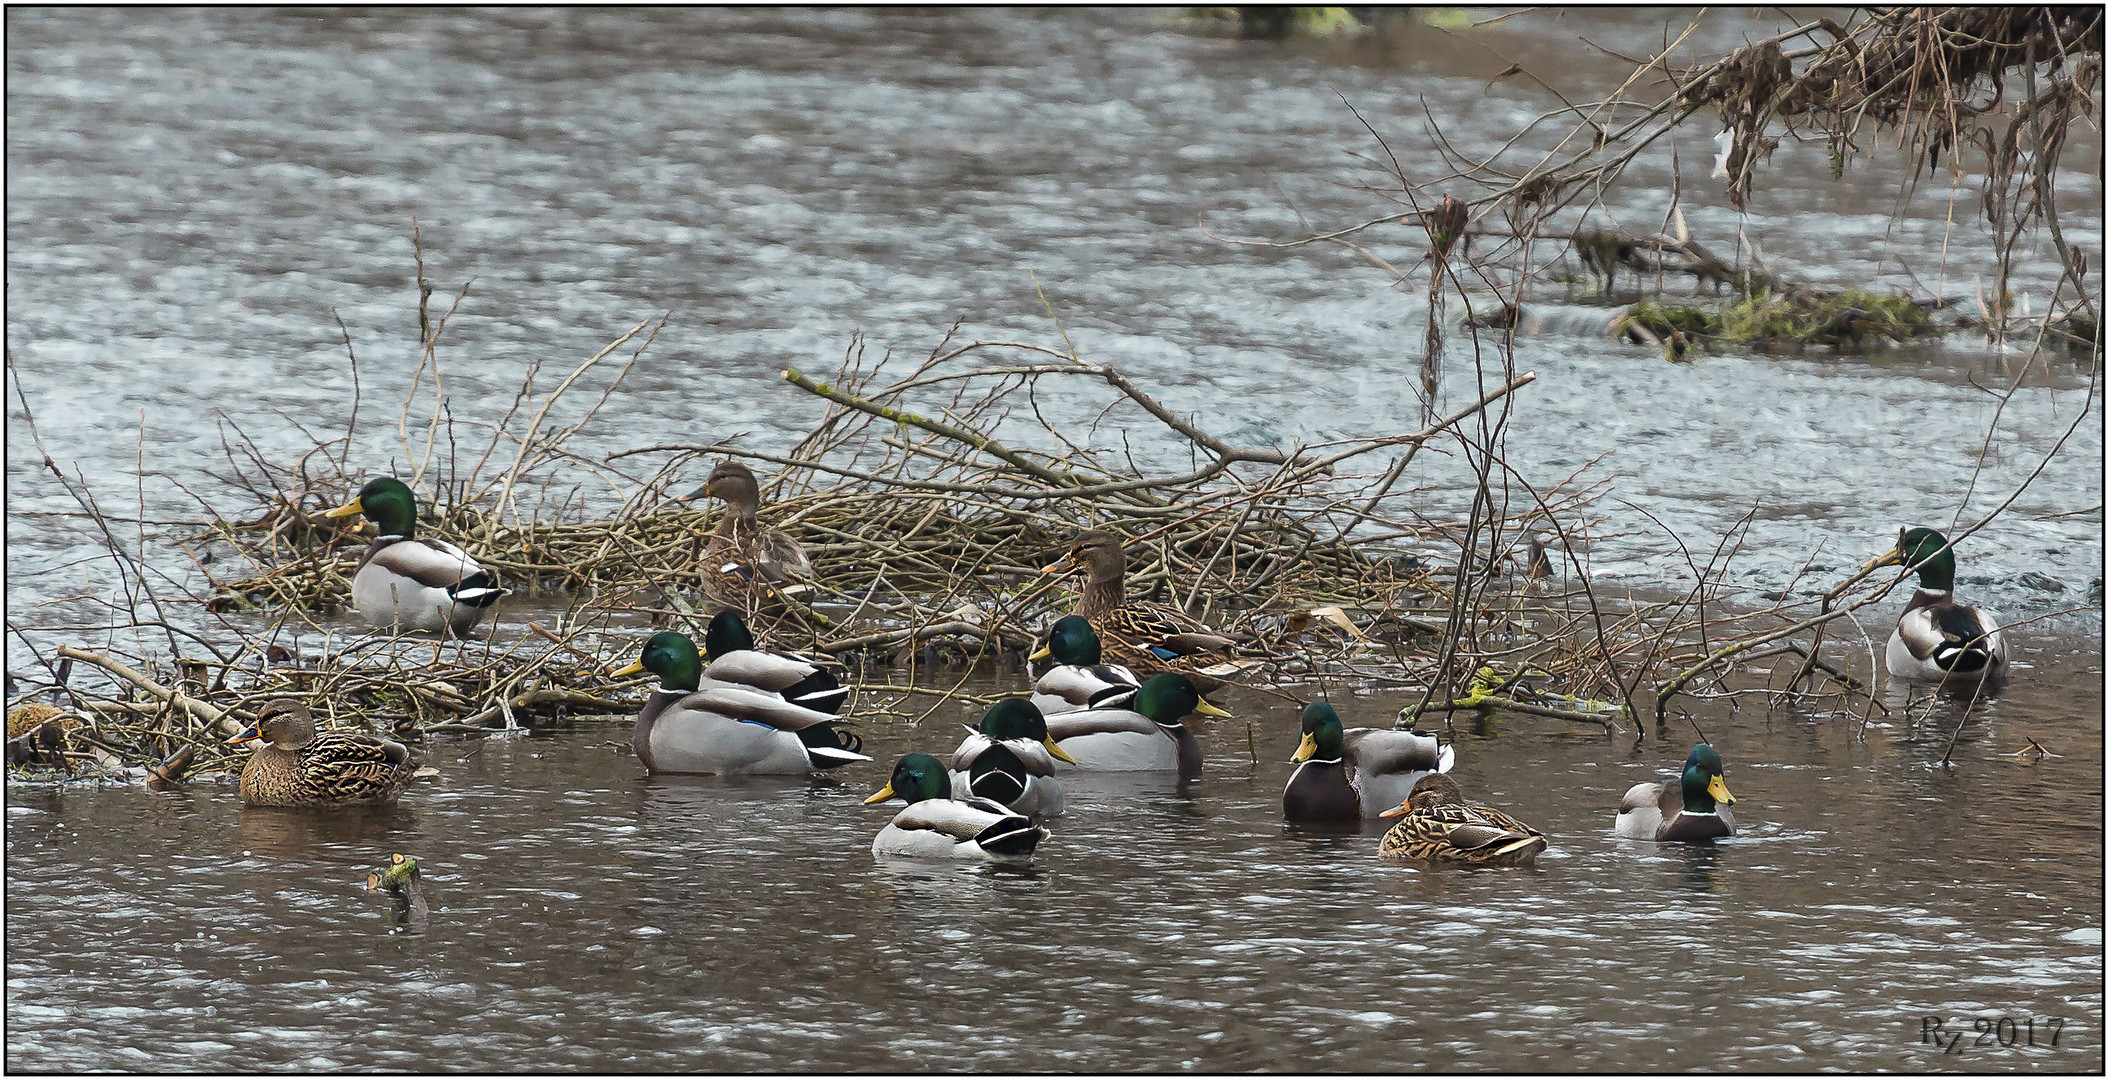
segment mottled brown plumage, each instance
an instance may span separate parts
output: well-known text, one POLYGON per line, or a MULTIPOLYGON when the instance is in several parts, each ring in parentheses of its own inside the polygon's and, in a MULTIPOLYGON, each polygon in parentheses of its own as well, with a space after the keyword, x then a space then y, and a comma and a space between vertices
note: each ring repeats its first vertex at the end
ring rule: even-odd
POLYGON ((1088 568, 1087 581, 1074 614, 1087 620, 1098 637, 1107 662, 1124 666, 1143 679, 1165 671, 1186 675, 1200 693, 1207 694, 1226 684, 1223 678, 1201 673, 1200 669, 1229 660, 1240 642, 1203 624, 1185 612, 1164 605, 1127 601, 1124 595, 1125 555, 1120 535, 1096 528, 1078 535, 1063 559, 1043 569, 1044 573, 1067 574, 1080 567, 1088 568))
POLYGON ((759 484, 751 470, 736 461, 725 461, 716 467, 701 490, 703 497, 723 500, 727 508, 702 555, 701 588, 714 607, 752 613, 782 610, 785 596, 796 596, 808 590, 815 574, 799 542, 781 531, 760 529, 756 517, 760 502, 759 484))
POLYGON ((370 734, 345 731, 318 731, 305 705, 280 699, 262 706, 257 723, 231 739, 231 743, 262 742, 243 769, 239 789, 245 804, 256 806, 351 805, 393 802, 411 781, 417 767, 402 744, 370 734))
POLYGON ((9 710, 6 719, 6 738, 11 740, 34 734, 55 720, 68 729, 77 725, 77 720, 60 708, 42 702, 25 702, 9 710))
POLYGON ((1432 774, 1419 780, 1405 803, 1383 816, 1404 816, 1387 832, 1380 845, 1380 856, 1393 859, 1489 866, 1517 865, 1530 860, 1549 846, 1545 835, 1497 809, 1466 803, 1459 787, 1446 775, 1432 774))
POLYGON ((7 711, 5 761, 10 765, 52 765, 71 771, 65 753, 70 747, 68 736, 83 725, 79 717, 60 708, 40 702, 24 702, 7 711))

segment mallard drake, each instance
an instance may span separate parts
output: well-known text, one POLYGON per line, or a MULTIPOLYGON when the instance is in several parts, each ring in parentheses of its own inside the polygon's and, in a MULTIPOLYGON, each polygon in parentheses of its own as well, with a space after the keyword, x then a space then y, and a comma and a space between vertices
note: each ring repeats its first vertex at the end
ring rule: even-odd
POLYGON ((369 733, 335 730, 318 730, 307 707, 294 700, 274 700, 259 708, 256 721, 228 740, 235 744, 261 742, 242 769, 238 791, 246 805, 263 806, 355 805, 394 802, 410 782, 417 768, 404 744, 369 733))
POLYGON ((1203 673, 1202 668, 1229 660, 1240 641, 1211 628, 1184 612, 1164 605, 1126 601, 1124 594, 1125 560, 1122 537, 1107 530, 1089 530, 1077 536, 1064 558, 1042 569, 1045 574, 1065 575, 1081 567, 1088 568, 1086 584, 1074 614, 1086 619, 1101 641, 1105 656, 1143 676, 1169 671, 1185 674, 1201 694, 1210 693, 1225 684, 1221 677, 1203 673))
POLYGON ((508 590, 499 587, 495 575, 480 566, 462 550, 440 539, 416 536, 416 498, 409 487, 393 477, 379 477, 367 482, 350 502, 323 513, 328 519, 360 514, 375 523, 380 533, 359 561, 352 580, 353 606, 373 624, 384 628, 431 631, 459 637, 473 627, 508 590))
POLYGON ((849 688, 843 687, 833 674, 813 658, 797 653, 760 650, 741 615, 729 609, 716 613, 706 627, 702 656, 710 662, 703 676, 717 681, 737 684, 776 693, 791 703, 832 715, 839 715, 849 695, 849 688))
POLYGON ((1070 615, 1057 620, 1050 629, 1048 639, 1028 658, 1034 662, 1051 659, 1057 663, 1039 676, 1031 702, 1044 715, 1086 708, 1095 701, 1131 691, 1139 687, 1141 681, 1125 666, 1101 664, 1101 644, 1089 621, 1080 616, 1070 615))
POLYGON ((1286 819, 1301 822, 1344 822, 1378 818, 1389 808, 1402 805, 1422 777, 1449 771, 1454 761, 1454 748, 1440 745, 1435 735, 1405 730, 1362 728, 1344 729, 1335 709, 1325 702, 1312 702, 1302 709, 1300 746, 1290 760, 1298 765, 1285 786, 1281 802, 1286 819))
POLYGON ((1956 602, 1953 596, 1955 561, 1953 551, 1945 537, 1935 530, 1919 527, 1901 529, 1895 547, 1866 566, 1868 570, 1895 564, 1917 573, 1919 586, 1907 604, 1887 645, 1884 663, 1891 676, 1918 682, 1972 682, 2003 677, 2007 669, 2006 645, 1996 616, 1981 607, 1956 602))
POLYGON ((614 673, 617 678, 648 671, 660 678, 639 715, 633 737, 634 751, 649 772, 695 774, 792 774, 819 771, 870 758, 857 752, 862 743, 855 736, 835 729, 836 715, 792 702, 761 684, 737 682, 729 678, 762 664, 751 650, 732 650, 706 673, 693 641, 677 631, 661 631, 646 641, 638 661, 614 673))
POLYGON ((1417 781, 1405 802, 1379 816, 1403 818, 1389 829, 1380 844, 1381 857, 1414 861, 1460 863, 1483 866, 1510 866, 1527 862, 1546 849, 1549 842, 1543 833, 1494 808, 1467 803, 1458 784, 1443 774, 1429 774, 1417 781))
POLYGON ((1028 698, 1016 697, 999 701, 987 711, 978 730, 972 728, 953 756, 950 773, 951 793, 956 797, 976 796, 992 800, 1038 820, 1061 814, 1065 805, 1061 787, 1052 775, 1056 759, 1074 764, 1074 759, 1050 738, 1044 717, 1028 698))
POLYGON ((747 610, 781 609, 783 596, 799 596, 808 591, 815 573, 799 542, 781 531, 760 529, 756 519, 760 503, 759 484, 753 472, 741 463, 727 460, 713 470, 699 494, 724 501, 726 509, 702 554, 701 585, 706 598, 720 607, 747 610))
POLYGON ((1177 771, 1181 780, 1193 780, 1201 774, 1202 758, 1198 743, 1182 721, 1189 712, 1224 718, 1231 715, 1201 699, 1192 682, 1184 674, 1166 673, 1151 677, 1133 691, 1105 699, 1091 707, 1044 718, 1049 735, 1079 769, 1093 771, 1177 771))
POLYGON ((1679 783, 1659 782, 1636 784, 1625 793, 1615 820, 1614 833, 1618 837, 1663 842, 1697 842, 1735 835, 1735 821, 1728 807, 1735 801, 1725 784, 1723 760, 1709 744, 1696 745, 1687 757, 1679 783))
POLYGON ((1033 825, 1026 816, 992 800, 978 797, 950 798, 945 768, 935 757, 914 752, 899 759, 886 786, 863 801, 867 806, 898 797, 908 803, 876 837, 871 847, 875 856, 903 856, 1011 862, 1029 862, 1038 844, 1051 834, 1044 828, 1033 825))

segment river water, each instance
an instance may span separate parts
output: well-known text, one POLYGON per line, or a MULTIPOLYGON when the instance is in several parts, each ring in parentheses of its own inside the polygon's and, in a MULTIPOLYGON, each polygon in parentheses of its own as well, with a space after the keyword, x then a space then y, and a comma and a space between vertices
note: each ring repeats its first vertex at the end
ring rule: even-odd
MULTIPOLYGON (((1130 777, 1078 783, 1029 873, 874 861, 868 844, 893 809, 857 805, 885 780, 881 766, 850 767, 839 780, 645 778, 628 749, 627 724, 599 721, 525 738, 428 744, 441 774, 372 816, 245 811, 225 784, 154 796, 128 789, 14 790, 8 817, 8 1064, 13 1068, 807 1069, 860 1071, 1609 1069, 2098 1070, 2102 1064, 2101 668, 2090 646, 2071 646, 1969 721, 1952 770, 1938 767, 1959 713, 1943 704, 1922 722, 1857 727, 1830 716, 1703 707, 1700 722, 1725 751, 1742 835, 1709 849, 1614 840, 1610 820, 1625 788, 1681 763, 1690 731, 1674 730, 1639 747, 1520 717, 1459 729, 1456 776, 1469 794, 1547 830, 1554 845, 1530 870, 1430 872, 1379 864, 1375 827, 1355 836, 1301 835, 1279 819, 1294 714, 1260 695, 1232 695, 1237 720, 1213 722, 1200 783, 1130 777), (423 859, 434 913, 424 935, 391 932, 390 906, 362 886, 393 850, 423 859), (2058 1047, 1976 1047, 1973 1020, 2064 1021, 2058 1047), (1954 1055, 1920 1042, 1925 1015, 1972 1034, 1954 1055), (2060 758, 2007 757, 2034 736, 2060 758)), ((866 728, 877 758, 956 746, 963 709, 905 728, 866 728)), ((1385 722, 1404 699, 1377 694, 1342 706, 1350 721, 1385 722)))
MULTIPOLYGON (((2101 424, 2096 410, 2032 480, 2061 431, 2100 397, 2070 360, 2034 366, 2001 409, 2023 359, 1958 341, 1861 357, 1713 354, 1684 367, 1593 335, 1527 335, 1508 461, 1543 484, 1604 453, 1612 516, 1588 551, 1592 578, 1652 588, 1686 578, 1675 541, 1624 506, 1640 506, 1702 551, 1756 505, 1735 585, 1819 591, 1910 523, 1969 522, 2028 485, 1960 554, 1962 587, 2021 620, 2022 680, 1963 729, 1957 769, 1939 769, 1955 712, 1867 732, 1832 717, 1704 707, 1699 717, 1727 755, 1747 836, 1709 851, 1653 851, 1607 837, 1622 788, 1681 759, 1688 732, 1631 748, 1514 718, 1462 737, 1459 778, 1557 839, 1535 871, 1431 875, 1376 866, 1374 836, 1301 838, 1277 820, 1291 721, 1262 698, 1236 702, 1255 732, 1215 730, 1202 786, 1082 793, 1033 874, 878 867, 863 848, 885 814, 855 805, 884 775, 851 769, 844 783, 643 781, 619 723, 426 748, 444 772, 385 815, 331 822, 239 811, 232 790, 9 789, 7 1018, 10 1067, 1102 1068, 2101 1068, 2101 424), (2066 1020, 2060 1047, 1937 1054, 1917 1041, 1921 1014, 2066 1020), (437 907, 429 934, 396 936, 358 882, 393 849, 427 860, 437 907), (2031 737, 2061 757, 2012 759, 2031 737)), ((587 454, 745 433, 752 446, 785 447, 819 414, 776 370, 833 370, 852 338, 919 358, 962 316, 965 335, 1077 344, 1233 442, 1267 445, 1417 428, 1421 296, 1339 248, 1239 249, 1202 233, 1285 238, 1376 217, 1385 205, 1340 181, 1382 182, 1351 100, 1416 176, 1442 172, 1421 108, 1456 147, 1487 152, 1549 105, 1533 86, 1489 81, 1513 58, 1574 94, 1610 91, 1625 71, 1576 39, 1637 51, 1662 37, 1662 13, 1532 14, 1459 36, 1414 29, 1345 42, 1241 43, 1174 32, 1152 11, 429 10, 353 13, 56 9, 7 13, 8 548, 9 668, 103 620, 114 576, 26 433, 24 402, 54 460, 119 515, 195 520, 190 491, 225 499, 222 422, 289 457, 348 424, 354 383, 333 311, 359 348, 358 466, 388 470, 418 340, 410 219, 441 298, 475 281, 442 346, 453 415, 485 422, 507 408, 528 364, 567 369, 643 318, 671 313, 668 330, 573 448, 587 454)), ((1822 148, 1784 144, 1745 219, 1705 177, 1714 144, 1702 124, 1677 139, 1684 213, 1694 234, 1729 252, 1740 224, 1777 268, 1813 280, 1969 296, 1989 264, 1972 185, 1937 174, 1900 198, 1886 158, 1828 182, 1822 148)), ((1670 170, 1639 161, 1604 208, 1628 227, 1662 220, 1670 170)), ((1456 462, 1423 454, 1412 479, 1431 518, 1461 508, 1456 462)), ((2100 235, 2100 175, 2061 177, 2070 235, 2100 235)), ((1725 50, 1774 26, 1742 11, 1703 23, 1692 50, 1725 50)), ((880 755, 951 748, 942 725, 870 733, 880 755)), ((200 580, 161 530, 142 546, 169 591, 200 580)), ((1595 317, 1556 290, 1535 306, 1551 332, 1595 317)), ((2040 308, 2052 268, 2029 248, 2017 289, 2040 308)), ((1469 356, 1452 352, 1443 402, 1476 394, 1469 356)), ((1152 428, 1132 429, 1138 458, 1185 456, 1152 428)), ((1055 419, 1087 423, 1098 400, 1048 403, 1055 419)))

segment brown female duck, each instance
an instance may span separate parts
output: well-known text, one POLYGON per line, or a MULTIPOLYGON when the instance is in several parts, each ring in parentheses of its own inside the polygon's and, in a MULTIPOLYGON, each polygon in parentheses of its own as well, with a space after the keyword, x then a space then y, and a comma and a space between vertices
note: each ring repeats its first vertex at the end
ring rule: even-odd
POLYGON ((795 596, 809 589, 815 574, 798 541, 780 531, 760 529, 756 517, 760 502, 759 484, 753 472, 739 462, 725 461, 716 467, 699 494, 724 501, 727 508, 702 555, 701 585, 706 596, 716 607, 750 611, 781 607, 781 596, 795 596))
POLYGON ((332 730, 318 731, 306 706, 292 700, 274 700, 260 708, 257 721, 228 741, 236 744, 262 741, 243 768, 239 790, 245 803, 254 806, 350 805, 394 802, 417 771, 405 745, 366 733, 332 730))
POLYGON ((1067 574, 1081 567, 1088 568, 1086 585, 1074 614, 1085 618, 1099 638, 1108 662, 1125 666, 1144 678, 1163 671, 1185 674, 1198 692, 1207 694, 1224 685, 1222 678, 1201 673, 1201 669, 1229 659, 1240 641, 1214 630, 1183 611, 1163 605, 1126 601, 1124 594, 1125 558, 1121 536, 1106 530, 1089 530, 1077 536, 1063 559, 1042 569, 1044 574, 1067 574))
POLYGON ((1380 856, 1390 859, 1489 866, 1513 866, 1532 860, 1550 843, 1543 833, 1492 807, 1467 803, 1458 785, 1446 775, 1434 772, 1418 780, 1406 802, 1380 816, 1401 818, 1381 840, 1380 856))

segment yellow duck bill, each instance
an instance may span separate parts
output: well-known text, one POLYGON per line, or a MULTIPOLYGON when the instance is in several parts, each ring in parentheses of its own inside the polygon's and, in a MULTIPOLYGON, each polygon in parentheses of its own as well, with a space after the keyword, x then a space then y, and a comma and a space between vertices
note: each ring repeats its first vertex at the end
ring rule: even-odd
POLYGON ((1299 746, 1290 759, 1290 763, 1301 763, 1313 757, 1317 751, 1317 744, 1315 735, 1306 732, 1302 737, 1299 746))

